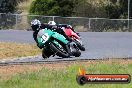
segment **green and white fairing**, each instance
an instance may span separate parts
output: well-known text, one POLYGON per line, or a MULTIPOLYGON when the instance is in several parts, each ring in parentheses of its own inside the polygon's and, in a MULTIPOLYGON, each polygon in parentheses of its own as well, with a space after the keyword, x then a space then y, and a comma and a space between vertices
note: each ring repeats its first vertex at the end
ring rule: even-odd
POLYGON ((64 36, 60 34, 49 29, 45 28, 46 29, 42 29, 38 32, 37 39, 40 47, 41 46, 45 46, 51 42, 58 45, 59 43, 55 40, 58 40, 62 42, 63 44, 67 44, 68 42, 64 36), (54 40, 53 41, 53 39, 54 39, 54 40))

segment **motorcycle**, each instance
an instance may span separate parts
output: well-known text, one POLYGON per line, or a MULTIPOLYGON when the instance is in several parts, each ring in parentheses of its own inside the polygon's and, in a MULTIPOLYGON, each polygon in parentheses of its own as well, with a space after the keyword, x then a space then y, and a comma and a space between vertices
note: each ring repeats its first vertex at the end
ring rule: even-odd
POLYGON ((67 36, 72 39, 72 41, 76 43, 77 47, 82 51, 85 51, 85 48, 83 44, 82 43, 80 35, 76 33, 69 27, 67 27, 67 24, 61 24, 57 26, 60 27, 64 27, 63 31, 64 31, 67 36))
MULTIPOLYGON (((40 47, 43 47, 42 53, 42 57, 44 58, 48 58, 52 55, 54 56, 56 55, 63 58, 67 58, 71 56, 72 54, 72 49, 69 47, 74 47, 75 50, 75 44, 69 44, 69 43, 64 36, 58 33, 53 31, 46 28, 44 29, 42 29, 38 32, 37 39, 40 47)), ((79 57, 81 54, 82 53, 79 53, 79 57)), ((74 53, 73 55, 75 56, 74 53)))

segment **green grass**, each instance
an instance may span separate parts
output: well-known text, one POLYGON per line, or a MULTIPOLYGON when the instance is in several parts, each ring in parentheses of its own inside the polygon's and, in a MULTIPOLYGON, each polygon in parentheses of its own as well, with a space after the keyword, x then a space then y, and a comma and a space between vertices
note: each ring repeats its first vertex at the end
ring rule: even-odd
POLYGON ((132 75, 132 64, 128 63, 126 64, 122 64, 115 62, 107 63, 97 62, 93 64, 84 64, 86 65, 75 64, 75 63, 63 69, 55 70, 54 70, 43 68, 41 70, 33 72, 29 72, 18 74, 14 76, 7 80, 3 79, 0 79, 0 88, 132 88, 132 84, 131 83, 127 84, 86 84, 83 86, 78 85, 76 81, 76 76, 78 73, 78 68, 81 66, 83 66, 86 71, 86 73, 91 74, 110 74, 128 74, 132 75))

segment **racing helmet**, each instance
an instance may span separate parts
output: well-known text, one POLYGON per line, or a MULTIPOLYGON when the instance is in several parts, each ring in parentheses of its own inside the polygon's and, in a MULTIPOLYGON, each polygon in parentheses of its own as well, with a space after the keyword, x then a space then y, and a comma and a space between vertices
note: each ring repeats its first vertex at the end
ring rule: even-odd
POLYGON ((31 27, 33 31, 38 31, 41 25, 41 22, 39 20, 35 19, 31 21, 31 27))
POLYGON ((48 24, 53 26, 57 24, 53 21, 49 21, 48 24))

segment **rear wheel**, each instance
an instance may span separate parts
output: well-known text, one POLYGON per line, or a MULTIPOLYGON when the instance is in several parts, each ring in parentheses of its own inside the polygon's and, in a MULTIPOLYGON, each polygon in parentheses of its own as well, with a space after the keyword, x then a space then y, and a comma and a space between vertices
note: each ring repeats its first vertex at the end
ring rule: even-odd
POLYGON ((71 56, 70 55, 69 52, 70 54, 69 49, 67 45, 65 47, 61 45, 62 47, 61 48, 56 46, 55 45, 51 43, 50 46, 51 50, 55 53, 56 53, 56 55, 63 58, 67 58, 71 56))
POLYGON ((75 52, 71 52, 73 53, 73 56, 78 57, 82 54, 81 53, 79 50, 75 52))

